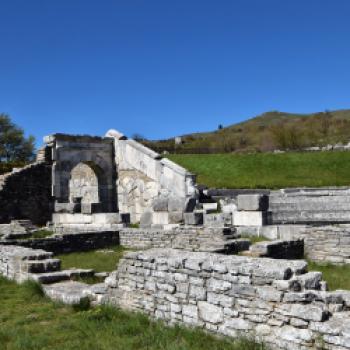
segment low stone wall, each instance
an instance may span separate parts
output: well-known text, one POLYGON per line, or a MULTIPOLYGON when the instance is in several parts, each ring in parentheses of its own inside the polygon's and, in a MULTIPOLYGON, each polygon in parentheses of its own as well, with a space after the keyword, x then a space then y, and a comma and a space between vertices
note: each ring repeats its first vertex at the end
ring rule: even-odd
POLYGON ((322 291, 325 287, 321 272, 307 272, 307 264, 303 261, 276 260, 235 256, 225 256, 217 254, 186 252, 169 249, 152 249, 147 251, 127 253, 119 263, 118 270, 112 273, 106 280, 109 290, 109 302, 122 308, 139 311, 172 324, 179 323, 203 328, 211 332, 232 336, 245 335, 254 337, 277 349, 311 349, 320 348, 336 350, 350 349, 350 292, 339 291, 333 292, 322 291))
POLYGON ((230 230, 219 229, 178 229, 168 231, 153 229, 132 229, 121 229, 119 232, 121 245, 128 248, 138 249, 161 248, 167 248, 180 249, 188 251, 206 251, 226 253, 236 253, 249 248, 249 241, 233 239, 234 235, 232 235, 230 230))
POLYGON ((0 241, 0 246, 13 245, 36 249, 40 249, 58 254, 92 250, 119 244, 119 232, 113 231, 107 231, 103 232, 95 232, 89 233, 89 232, 74 234, 55 235, 56 236, 39 239, 30 239, 18 240, 0 241))
POLYGON ((60 261, 57 259, 51 259, 53 254, 53 253, 42 250, 34 250, 30 248, 26 248, 17 246, 9 245, 8 246, 0 245, 0 275, 1 275, 9 279, 16 280, 17 282, 21 282, 27 280, 31 272, 35 271, 37 264, 44 261, 56 266, 59 268, 60 266, 60 261))
POLYGON ((236 227, 237 233, 246 235, 259 236, 263 236, 271 239, 290 240, 303 239, 305 254, 310 260, 318 262, 327 262, 337 264, 350 264, 350 224, 343 224, 341 225, 313 226, 307 225, 275 225, 259 227, 236 227))
POLYGON ((275 259, 304 259, 304 242, 301 238, 297 240, 291 240, 283 241, 279 240, 273 241, 265 241, 256 243, 250 246, 249 252, 252 256, 261 257, 267 257, 275 259))

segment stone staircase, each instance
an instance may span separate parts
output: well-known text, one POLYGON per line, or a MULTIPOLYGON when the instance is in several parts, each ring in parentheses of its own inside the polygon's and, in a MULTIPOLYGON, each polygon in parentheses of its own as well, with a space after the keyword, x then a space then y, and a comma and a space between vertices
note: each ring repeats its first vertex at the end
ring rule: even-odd
POLYGON ((333 192, 320 190, 315 192, 296 194, 297 193, 271 194, 269 198, 269 210, 270 214, 269 221, 270 224, 305 224, 318 224, 341 223, 350 223, 350 194, 345 191, 340 192, 334 191, 333 192))
POLYGON ((61 270, 61 263, 60 259, 54 258, 53 253, 44 251, 45 250, 28 248, 17 246, 9 245, 7 246, 0 246, 0 273, 6 277, 21 282, 28 280, 34 280, 40 283, 45 284, 56 283, 62 281, 73 280, 84 277, 91 277, 94 275, 94 271, 90 269, 73 269, 61 270))

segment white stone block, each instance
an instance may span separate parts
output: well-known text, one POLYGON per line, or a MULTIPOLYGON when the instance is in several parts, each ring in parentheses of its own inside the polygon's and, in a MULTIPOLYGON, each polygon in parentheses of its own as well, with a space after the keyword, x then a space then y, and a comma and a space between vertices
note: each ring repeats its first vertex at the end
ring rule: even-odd
POLYGON ((91 215, 92 217, 92 222, 95 224, 116 224, 120 223, 120 215, 117 213, 98 213, 91 215))
POLYGON ((248 195, 238 195, 237 198, 237 204, 238 210, 247 211, 264 211, 268 209, 268 196, 259 194, 252 194, 248 195))
POLYGON ((264 212, 258 211, 238 211, 233 213, 233 224, 236 226, 262 226, 265 224, 266 220, 266 215, 264 212))
POLYGON ((211 212, 215 211, 219 208, 218 207, 217 203, 203 203, 202 205, 204 210, 208 213, 211 212))
POLYGON ((152 217, 152 224, 157 225, 167 225, 170 223, 169 220, 169 213, 167 212, 153 212, 152 217))

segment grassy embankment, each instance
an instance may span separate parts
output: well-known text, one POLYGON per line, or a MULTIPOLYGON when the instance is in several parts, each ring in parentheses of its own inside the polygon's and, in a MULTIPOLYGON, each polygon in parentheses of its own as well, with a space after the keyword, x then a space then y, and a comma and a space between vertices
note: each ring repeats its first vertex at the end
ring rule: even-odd
POLYGON ((54 303, 42 296, 40 287, 32 283, 27 283, 19 285, 0 277, 0 298, 1 302, 0 315, 0 350, 30 350, 47 349, 68 350, 72 349, 88 350, 92 349, 99 350, 129 350, 133 349, 142 350, 187 350, 263 350, 262 346, 246 340, 219 339, 198 329, 187 329, 183 327, 167 327, 161 322, 155 322, 140 314, 130 313, 109 307, 100 307, 84 311, 77 311, 78 309, 54 303))
POLYGON ((250 154, 195 154, 190 155, 180 154, 168 155, 170 159, 198 175, 198 183, 203 184, 209 187, 224 188, 270 188, 272 189, 290 187, 299 187, 346 186, 350 185, 350 152, 337 152, 316 152, 314 153, 300 152, 277 154, 266 153, 250 154))

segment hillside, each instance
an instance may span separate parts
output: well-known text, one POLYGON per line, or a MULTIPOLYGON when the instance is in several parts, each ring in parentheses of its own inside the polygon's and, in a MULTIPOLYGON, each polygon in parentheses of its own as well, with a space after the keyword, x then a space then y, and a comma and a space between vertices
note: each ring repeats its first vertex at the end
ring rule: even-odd
POLYGON ((268 152, 276 149, 283 150, 298 150, 306 147, 319 146, 324 146, 328 144, 347 143, 350 141, 350 110, 339 110, 335 111, 328 111, 310 114, 297 114, 275 111, 268 112, 243 122, 219 129, 211 132, 190 134, 181 136, 182 143, 176 146, 173 138, 165 140, 153 141, 143 140, 144 144, 158 152, 167 151, 171 153, 220 153, 243 152, 268 152))
POLYGON ((332 152, 291 152, 280 154, 267 153, 245 154, 176 154, 168 155, 168 158, 198 175, 197 179, 199 184, 215 188, 229 188, 272 189, 292 187, 350 186, 350 152, 334 151, 332 152))

